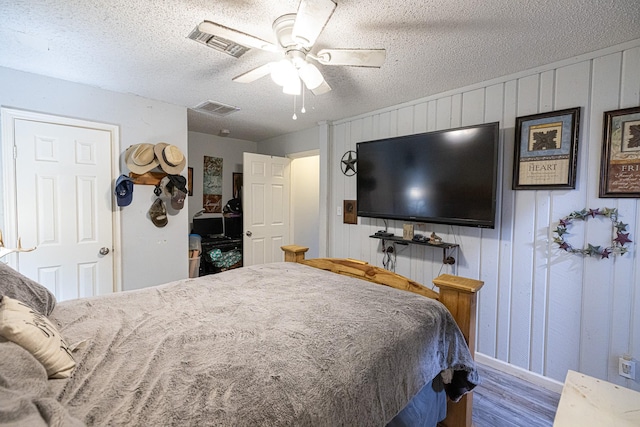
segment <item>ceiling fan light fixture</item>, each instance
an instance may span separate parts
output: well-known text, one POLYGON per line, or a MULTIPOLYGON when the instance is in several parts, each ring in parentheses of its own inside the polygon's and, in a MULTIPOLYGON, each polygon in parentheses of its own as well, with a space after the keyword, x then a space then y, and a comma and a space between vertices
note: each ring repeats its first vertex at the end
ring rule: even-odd
POLYGON ((300 95, 301 93, 301 82, 300 78, 296 75, 295 78, 290 79, 283 87, 283 93, 291 95, 300 95))
POLYGON ((279 61, 272 64, 271 71, 271 77, 274 82, 280 86, 284 87, 286 84, 294 79, 299 79, 297 70, 291 61, 284 59, 279 61))
POLYGON ((302 80, 306 86, 309 90, 313 90, 319 87, 324 81, 324 79, 321 73, 317 67, 311 63, 305 62, 299 69, 299 75, 302 80))

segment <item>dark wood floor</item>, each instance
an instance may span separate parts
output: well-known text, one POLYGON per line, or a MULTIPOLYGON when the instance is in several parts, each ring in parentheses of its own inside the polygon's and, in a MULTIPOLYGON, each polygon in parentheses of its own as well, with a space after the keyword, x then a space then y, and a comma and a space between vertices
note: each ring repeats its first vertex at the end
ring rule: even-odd
POLYGON ((475 427, 547 427, 552 426, 560 395, 484 365, 478 364, 479 369, 483 382, 474 389, 473 406, 473 420, 475 427))

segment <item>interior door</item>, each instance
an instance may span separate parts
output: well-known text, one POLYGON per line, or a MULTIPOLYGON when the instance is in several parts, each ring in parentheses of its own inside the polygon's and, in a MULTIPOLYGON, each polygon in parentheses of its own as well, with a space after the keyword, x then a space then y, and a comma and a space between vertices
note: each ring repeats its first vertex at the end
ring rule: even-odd
POLYGON ((21 237, 24 246, 37 246, 36 251, 19 254, 18 265, 20 272, 46 286, 59 301, 82 297, 111 293, 114 289, 113 257, 112 174, 112 140, 110 131, 44 122, 18 119, 14 121, 17 235, 21 237))
POLYGON ((280 246, 290 244, 289 228, 290 214, 290 159, 250 153, 244 153, 243 160, 243 266, 280 261, 284 261, 284 256, 280 246))

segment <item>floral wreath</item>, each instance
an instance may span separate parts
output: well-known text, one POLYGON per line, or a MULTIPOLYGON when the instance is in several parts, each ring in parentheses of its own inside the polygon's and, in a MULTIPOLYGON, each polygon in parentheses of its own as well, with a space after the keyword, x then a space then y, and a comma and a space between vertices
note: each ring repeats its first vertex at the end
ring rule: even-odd
POLYGON ((628 252, 624 245, 633 241, 629 239, 629 233, 625 233, 628 224, 624 224, 623 222, 618 220, 618 213, 617 208, 603 208, 602 210, 598 209, 583 209, 580 211, 575 211, 568 215, 560 219, 558 226, 553 232, 557 234, 554 238, 554 242, 558 244, 560 248, 568 252, 591 256, 600 256, 601 258, 609 258, 610 254, 616 255, 618 254, 622 255, 628 252), (590 244, 584 249, 578 249, 574 248, 564 240, 564 235, 568 233, 568 226, 575 220, 581 220, 586 221, 589 217, 594 218, 597 216, 603 216, 609 218, 612 222, 616 235, 612 240, 611 246, 604 248, 590 244))

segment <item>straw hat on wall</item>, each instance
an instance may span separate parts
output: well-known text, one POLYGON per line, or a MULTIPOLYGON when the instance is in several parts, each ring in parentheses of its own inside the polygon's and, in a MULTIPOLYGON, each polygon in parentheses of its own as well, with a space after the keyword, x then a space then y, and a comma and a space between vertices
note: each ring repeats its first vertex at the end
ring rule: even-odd
POLYGON ((158 160, 163 171, 169 174, 179 174, 184 168, 186 164, 186 159, 180 149, 174 145, 173 145, 162 142, 156 144, 153 149, 158 160))
POLYGON ((143 174, 153 169, 159 165, 159 162, 154 152, 154 145, 149 143, 142 143, 130 146, 125 152, 125 158, 126 164, 130 171, 139 174, 143 174))

